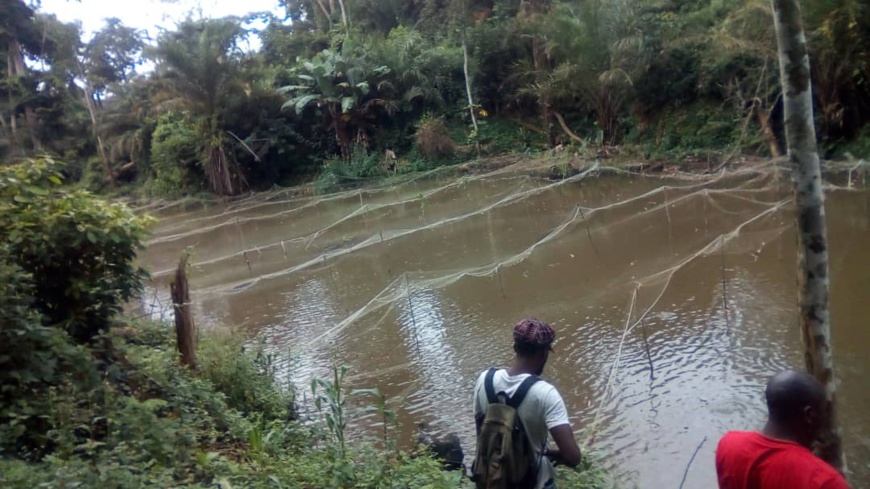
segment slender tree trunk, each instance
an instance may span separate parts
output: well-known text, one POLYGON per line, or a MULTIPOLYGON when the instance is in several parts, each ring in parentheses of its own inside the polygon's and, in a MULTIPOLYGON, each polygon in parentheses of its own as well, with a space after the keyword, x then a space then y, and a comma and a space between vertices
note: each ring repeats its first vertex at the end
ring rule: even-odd
POLYGON ((338 0, 342 17, 342 21, 345 28, 346 32, 348 32, 349 26, 345 8, 344 1, 342 0, 338 0))
POLYGON ((464 71, 465 84, 468 102, 469 110, 473 126, 476 134, 478 133, 478 125, 475 112, 472 91, 471 79, 469 71, 469 60, 467 46, 464 34, 463 33, 462 50, 463 48, 464 63, 463 67, 464 71))
POLYGON ((90 117, 91 123, 92 134, 97 144, 98 150, 103 166, 105 175, 112 186, 116 185, 116 176, 112 168, 101 137, 99 134, 96 113, 96 108, 93 100, 91 96, 91 90, 89 82, 83 76, 85 86, 84 89, 84 100, 90 117))
POLYGON ((828 268, 828 248, 821 174, 813 117, 809 59, 798 0, 773 0, 774 20, 779 50, 780 73, 784 96, 786 138, 792 169, 799 236, 798 243, 799 303, 801 321, 801 331, 805 346, 806 369, 825 385, 829 410, 818 450, 819 456, 838 470, 843 470, 844 462, 840 432, 836 420, 836 389, 831 348, 828 302, 829 281, 828 268))
MULTIPOLYGON (((8 48, 8 54, 12 70, 14 70, 14 76, 18 77, 26 75, 26 68, 24 64, 23 55, 21 51, 20 44, 14 38, 9 41, 8 48)), ((24 111, 26 124, 27 124, 32 146, 35 151, 39 151, 43 148, 37 132, 37 118, 32 108, 26 105, 24 111)))
POLYGON ((190 307, 189 287, 186 270, 189 255, 189 251, 183 251, 173 281, 169 284, 173 303, 177 341, 177 348, 180 354, 182 364, 192 369, 196 369, 196 332, 190 307))
POLYGON ((331 14, 325 5, 322 0, 316 0, 316 1, 322 12, 327 22, 327 26, 331 26, 332 25, 331 14))
POLYGON ((479 158, 481 154, 480 136, 473 98, 472 89, 471 78, 469 70, 469 59, 465 34, 463 31, 463 38, 462 45, 464 60, 463 68, 470 115, 475 135, 475 148, 479 158))
POLYGON ((11 153, 14 157, 17 155, 18 145, 17 122, 13 92, 13 88, 14 72, 11 49, 7 49, 7 78, 8 100, 10 115, 10 139, 11 153))

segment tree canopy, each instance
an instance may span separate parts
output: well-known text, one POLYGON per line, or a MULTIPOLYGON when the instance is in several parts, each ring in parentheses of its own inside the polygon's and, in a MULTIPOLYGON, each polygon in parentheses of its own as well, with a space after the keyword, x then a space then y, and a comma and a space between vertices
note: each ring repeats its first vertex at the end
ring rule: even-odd
MULTIPOLYGON (((649 154, 676 154, 702 150, 734 150, 778 157, 783 152, 782 101, 776 81, 776 59, 771 6, 764 0, 710 2, 558 0, 282 0, 284 15, 251 13, 260 23, 238 18, 186 20, 153 39, 113 18, 86 43, 78 26, 61 22, 23 0, 13 0, 0 7, 0 50, 8 61, 0 79, 0 154, 10 161, 47 152, 69 161, 67 176, 97 190, 138 181, 153 195, 206 191, 229 195, 314 174, 326 161, 349 177, 385 170, 377 165, 387 151, 413 167, 445 159, 427 152, 420 131, 434 127, 455 160, 477 152, 528 151, 563 145, 636 145, 649 154), (251 35, 261 40, 258 50, 241 49, 251 35)), ((870 11, 861 0, 806 0, 804 8, 812 66, 813 93, 821 146, 828 157, 869 150, 870 142, 870 11)))

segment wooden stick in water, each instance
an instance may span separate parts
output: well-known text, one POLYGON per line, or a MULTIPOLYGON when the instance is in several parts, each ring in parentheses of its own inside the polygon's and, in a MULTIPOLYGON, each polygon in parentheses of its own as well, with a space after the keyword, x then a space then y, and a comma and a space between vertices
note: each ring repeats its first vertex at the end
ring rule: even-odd
POLYGON ((722 284, 723 286, 723 305, 726 309, 728 308, 727 295, 727 285, 725 271, 725 244, 724 235, 720 238, 721 240, 720 252, 721 258, 722 284))
POLYGON ((592 238, 591 231, 588 223, 582 210, 582 206, 577 205, 577 208, 584 222, 586 229, 588 238, 597 258, 599 255, 598 250, 592 238))
POLYGON ((648 342, 646 327, 645 318, 641 318, 641 323, 642 329, 641 329, 644 345, 650 368, 650 380, 653 381, 654 379, 654 368, 651 356, 650 348, 648 342))
POLYGON ((249 271, 249 275, 253 276, 252 275, 252 268, 250 262, 248 258, 247 251, 245 251, 247 250, 243 251, 243 256, 245 260, 247 267, 249 271))
POLYGON ((414 311, 412 301, 411 293, 407 276, 405 273, 405 284, 406 294, 408 301, 409 308, 411 315, 413 328, 413 332, 417 350, 419 355, 420 349, 419 339, 417 333, 417 325, 414 311))
POLYGON ((705 436, 695 450, 685 469, 681 483, 678 489, 682 489, 686 481, 687 475, 690 468, 697 454, 705 443, 708 438, 705 436))
POLYGON ((506 293, 505 293, 502 281, 500 274, 500 268, 496 266, 496 275, 500 289, 503 299, 506 299, 506 293))

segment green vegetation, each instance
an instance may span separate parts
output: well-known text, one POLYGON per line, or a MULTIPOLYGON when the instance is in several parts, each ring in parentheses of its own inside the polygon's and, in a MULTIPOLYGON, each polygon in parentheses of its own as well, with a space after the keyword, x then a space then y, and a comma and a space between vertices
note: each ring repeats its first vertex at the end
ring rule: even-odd
MULTIPOLYGON (((285 15, 253 13, 247 18, 187 20, 152 41, 113 18, 86 43, 79 28, 39 11, 39 1, 13 0, 0 9, 0 48, 8 62, 0 78, 0 156, 9 161, 47 153, 70 163, 63 173, 87 189, 116 193, 135 189, 147 195, 172 197, 208 191, 226 196, 320 175, 317 188, 327 191, 358 180, 462 161, 482 155, 546 150, 558 146, 635 145, 648 155, 670 157, 707 150, 773 155, 783 153, 782 105, 770 2, 760 0, 606 2, 582 0, 356 0, 352 2, 281 0, 285 15), (263 42, 257 51, 242 48, 253 35, 263 42), (157 68, 147 74, 137 70, 146 59, 157 68)), ((803 5, 813 71, 813 84, 819 135, 828 157, 866 157, 870 115, 870 11, 861 0, 806 0, 803 5)))
MULTIPOLYGON (((315 380, 310 388, 318 413, 314 420, 299 420, 292 388, 277 381, 272 357, 236 337, 209 335, 201 340, 196 371, 181 366, 172 331, 167 324, 133 320, 121 315, 122 304, 140 292, 146 274, 135 265, 135 251, 140 248, 150 219, 136 216, 122 204, 109 204, 83 190, 62 187, 63 166, 46 158, 0 168, 0 438, 0 486, 11 488, 56 487, 101 488, 160 487, 455 488, 465 483, 458 472, 442 472, 440 462, 425 453, 409 454, 399 450, 398 430, 385 398, 373 390, 348 391, 344 384, 345 368, 336 367, 330 380, 315 380), (360 412, 376 412, 384 427, 378 436, 350 438, 346 427, 360 412), (370 407, 356 408, 351 398, 359 398, 370 407)), ((566 487, 588 489, 606 487, 605 472, 589 467, 579 473, 565 473, 566 487)))

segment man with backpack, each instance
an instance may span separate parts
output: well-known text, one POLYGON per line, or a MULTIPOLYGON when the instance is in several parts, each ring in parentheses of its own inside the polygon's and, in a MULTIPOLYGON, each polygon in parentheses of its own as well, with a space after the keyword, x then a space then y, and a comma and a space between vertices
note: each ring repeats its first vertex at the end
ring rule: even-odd
POLYGON ((552 385, 538 378, 543 372, 556 334, 550 325, 535 319, 526 319, 517 324, 513 331, 515 358, 511 367, 504 369, 490 369, 479 376, 474 389, 474 411, 477 428, 477 452, 473 468, 473 479, 479 489, 555 489, 553 462, 573 467, 579 464, 581 457, 562 397, 552 385), (548 434, 554 439, 557 449, 548 449, 548 434))

